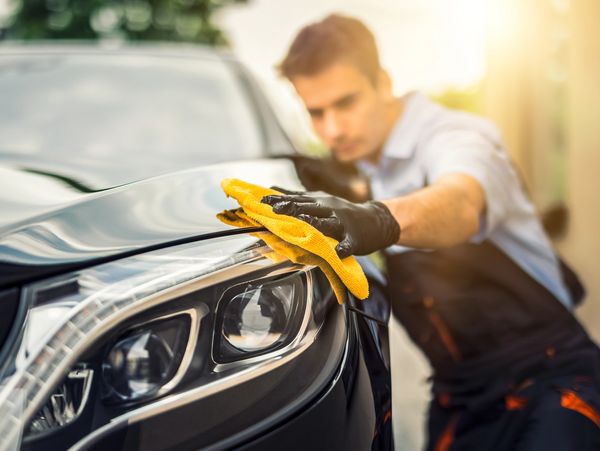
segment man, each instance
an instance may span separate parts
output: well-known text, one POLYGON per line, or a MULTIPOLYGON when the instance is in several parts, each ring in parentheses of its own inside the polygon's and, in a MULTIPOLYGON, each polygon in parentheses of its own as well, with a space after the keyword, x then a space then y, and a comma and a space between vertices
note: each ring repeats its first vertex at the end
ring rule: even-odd
MULTIPOLYGON (((575 276, 557 258, 511 165, 497 129, 484 119, 443 108, 416 92, 395 99, 388 74, 380 67, 375 42, 369 30, 360 21, 334 14, 301 30, 280 66, 281 73, 290 80, 310 114, 314 128, 339 162, 356 164, 369 179, 373 201, 358 203, 322 193, 294 193, 263 198, 276 212, 296 216, 338 240, 337 252, 342 258, 352 254, 362 255, 386 248, 392 309, 415 343, 424 351, 434 370, 428 425, 429 450, 575 450, 600 449, 599 380, 599 352, 570 311, 583 293, 575 276)), ((311 189, 329 188, 331 176, 305 161, 300 176, 310 173, 311 189)), ((348 191, 346 198, 356 199, 355 193, 348 191)))

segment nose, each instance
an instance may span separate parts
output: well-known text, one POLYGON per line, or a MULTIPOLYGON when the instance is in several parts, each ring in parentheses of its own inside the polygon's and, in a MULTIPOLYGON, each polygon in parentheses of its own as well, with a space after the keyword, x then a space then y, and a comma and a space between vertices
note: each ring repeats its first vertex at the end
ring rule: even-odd
POLYGON ((327 141, 336 141, 343 133, 343 129, 340 116, 335 110, 329 110, 324 113, 322 130, 325 137, 327 141))

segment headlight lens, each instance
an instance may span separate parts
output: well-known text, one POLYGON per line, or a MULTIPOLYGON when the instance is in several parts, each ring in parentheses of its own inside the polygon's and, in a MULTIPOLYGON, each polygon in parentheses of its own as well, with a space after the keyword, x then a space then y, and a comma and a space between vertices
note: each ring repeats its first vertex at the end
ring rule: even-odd
POLYGON ((108 389, 103 398, 117 401, 133 401, 157 394, 168 382, 174 378, 183 358, 190 329, 190 320, 184 316, 178 316, 167 320, 156 322, 140 329, 131 331, 117 341, 109 350, 102 364, 102 371, 104 386, 108 389))
POLYGON ((235 287, 225 292, 219 307, 219 315, 217 321, 217 329, 221 330, 223 339, 218 341, 215 354, 218 361, 229 361, 245 353, 249 355, 256 355, 264 351, 271 350, 284 341, 289 334, 294 332, 302 318, 299 318, 299 312, 305 312, 304 305, 306 295, 302 280, 298 275, 268 282, 259 285, 253 284, 245 284, 240 287, 235 287))
MULTIPOLYGON (((11 356, 0 371, 0 448, 17 446, 24 428, 30 436, 42 431, 54 430, 76 420, 84 409, 90 384, 100 384, 91 391, 99 393, 100 401, 110 406, 139 404, 169 393, 183 383, 213 392, 231 381, 242 371, 246 380, 265 365, 283 361, 306 347, 314 340, 323 320, 323 305, 316 305, 312 293, 310 268, 293 268, 286 264, 277 267, 262 255, 271 251, 249 236, 239 235, 154 252, 113 262, 24 287, 23 300, 30 306, 19 340, 13 343, 11 356), (86 387, 72 383, 72 369, 83 366, 87 367, 86 387)), ((331 291, 320 300, 335 303, 331 291)))

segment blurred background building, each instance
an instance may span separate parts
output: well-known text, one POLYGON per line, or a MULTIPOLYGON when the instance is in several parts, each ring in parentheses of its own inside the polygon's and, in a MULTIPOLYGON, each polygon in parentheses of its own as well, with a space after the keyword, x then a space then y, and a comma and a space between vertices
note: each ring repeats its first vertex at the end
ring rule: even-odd
POLYGON ((489 30, 483 113, 492 118, 502 129, 509 148, 525 179, 535 203, 542 212, 560 205, 566 206, 568 216, 563 233, 555 237, 556 246, 578 272, 587 288, 588 296, 578 314, 598 341, 600 337, 600 282, 597 259, 600 254, 600 234, 594 232, 600 225, 600 179, 595 173, 600 164, 600 30, 595 26, 600 18, 600 2, 593 0, 538 0, 526 2, 515 0, 491 2, 493 16, 499 18, 489 30))

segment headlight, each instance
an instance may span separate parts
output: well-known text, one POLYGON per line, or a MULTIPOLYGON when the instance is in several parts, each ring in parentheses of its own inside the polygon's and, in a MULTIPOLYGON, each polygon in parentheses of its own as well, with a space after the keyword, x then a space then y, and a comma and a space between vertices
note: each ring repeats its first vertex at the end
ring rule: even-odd
POLYGON ((276 348, 280 344, 284 343, 289 336, 297 332, 304 315, 308 311, 305 307, 306 297, 306 288, 301 277, 294 276, 259 284, 243 284, 228 290, 224 295, 219 305, 216 329, 221 331, 222 339, 216 340, 215 355, 217 361, 222 362, 236 360, 243 356, 257 355, 276 348))
POLYGON ((190 354, 191 348, 195 345, 196 333, 189 333, 197 330, 197 321, 196 312, 192 311, 190 316, 181 315, 153 322, 140 328, 131 330, 117 340, 107 351, 102 363, 102 371, 104 391, 103 398, 115 402, 134 401, 165 393, 179 381, 178 375, 186 371, 188 365, 182 365, 183 357, 190 354))
POLYGON ((87 402, 91 385, 93 374, 93 370, 82 368, 78 368, 71 371, 63 382, 50 397, 49 401, 46 404, 33 418, 29 426, 29 434, 35 434, 50 431, 68 424, 75 420, 81 413, 87 402))
POLYGON ((0 449, 18 447, 24 430, 25 440, 31 442, 58 432, 77 421, 79 432, 71 442, 105 423, 169 395, 178 402, 177 392, 193 393, 194 400, 251 379, 294 358, 310 346, 319 332, 329 306, 336 304, 331 291, 315 269, 282 264, 276 266, 262 255, 268 251, 251 237, 236 236, 168 249, 112 262, 27 286, 21 295, 28 306, 27 316, 0 374, 0 449))

